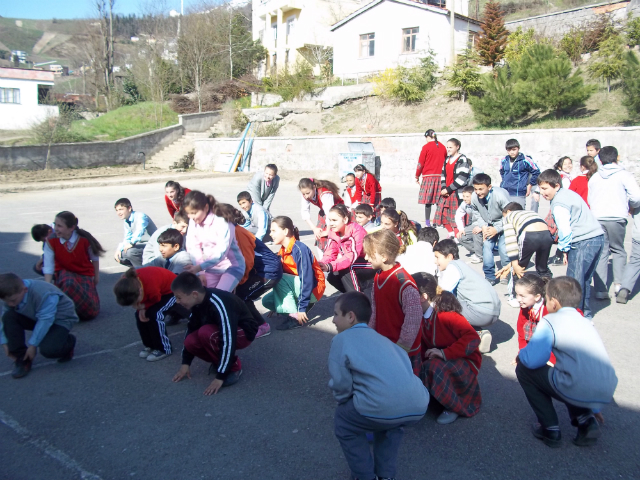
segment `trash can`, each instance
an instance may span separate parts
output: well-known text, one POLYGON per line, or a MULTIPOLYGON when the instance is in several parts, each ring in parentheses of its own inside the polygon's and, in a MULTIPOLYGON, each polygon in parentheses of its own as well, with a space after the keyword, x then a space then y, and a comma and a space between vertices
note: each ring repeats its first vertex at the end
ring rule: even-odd
POLYGON ((357 164, 362 164, 379 179, 379 172, 376 168, 376 158, 374 148, 372 142, 348 142, 349 153, 339 153, 339 160, 338 164, 340 181, 344 183, 344 177, 349 173, 353 173, 353 169, 357 164))

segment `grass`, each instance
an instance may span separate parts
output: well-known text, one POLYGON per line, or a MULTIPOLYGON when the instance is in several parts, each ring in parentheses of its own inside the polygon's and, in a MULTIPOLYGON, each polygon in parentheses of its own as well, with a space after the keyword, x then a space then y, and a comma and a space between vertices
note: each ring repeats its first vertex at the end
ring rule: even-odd
POLYGON ((22 20, 24 26, 18 27, 15 22, 15 19, 5 18, 0 18, 0 41, 4 44, 11 50, 21 50, 30 53, 37 42, 42 36, 44 32, 36 27, 35 21, 31 20, 22 20))

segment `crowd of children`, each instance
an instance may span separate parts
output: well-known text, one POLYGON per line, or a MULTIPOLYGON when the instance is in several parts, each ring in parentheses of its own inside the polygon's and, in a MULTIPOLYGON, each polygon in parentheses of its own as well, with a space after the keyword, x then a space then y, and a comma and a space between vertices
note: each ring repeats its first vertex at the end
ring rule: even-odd
MULTIPOLYGON (((515 360, 517 377, 538 420, 532 434, 551 447, 559 446, 561 438, 552 398, 567 404, 573 424, 578 427, 575 445, 593 445, 599 435, 598 410, 611 401, 618 380, 591 320, 591 281, 594 277, 596 300, 609 298, 608 258, 612 255, 614 292, 619 303, 626 303, 640 273, 640 226, 634 223, 632 260, 627 264, 624 242, 628 213, 640 213, 640 187, 618 162, 618 151, 591 139, 580 163, 582 175, 571 179, 572 159, 563 156, 554 168, 542 172, 514 138, 506 142, 507 155, 502 159, 500 187, 460 152, 461 142, 453 137, 442 145, 433 130, 428 130, 415 174, 420 184, 419 203, 425 205, 425 227, 409 219, 392 198, 383 198, 380 183, 362 164, 347 176, 344 197, 334 182, 303 177, 298 184, 302 202, 301 217, 312 230, 320 255, 303 243, 291 217, 271 215, 271 205, 281 182, 273 163, 252 178, 246 190, 237 195, 238 208, 218 202, 212 195, 168 181, 164 198, 173 223, 158 228, 146 214, 134 210, 128 198, 117 199, 114 207, 124 226, 124 237, 113 258, 129 268, 113 287, 118 305, 133 307, 143 348, 139 356, 153 363, 174 353, 166 327, 188 318, 182 349, 182 365, 172 381, 190 378, 190 366, 195 356, 209 363, 214 379, 204 392, 208 396, 239 381, 243 369, 237 353, 272 329, 254 305, 259 299, 270 314, 287 315, 279 330, 300 328, 310 320, 309 310, 323 297, 327 282, 342 294, 335 303, 333 321, 339 333, 332 342, 329 358, 330 386, 337 401, 334 430, 355 479, 393 478, 403 426, 422 419, 431 399, 443 408, 436 422, 443 425, 478 413, 482 400, 478 377, 483 355, 491 350, 492 337, 489 327, 499 320, 501 301, 493 286, 499 282, 508 283, 509 305, 521 308, 517 324, 519 351, 515 360), (556 260, 567 265, 567 276, 553 279, 548 264, 552 245, 557 242, 556 260), (539 195, 552 203, 547 220, 537 215, 539 195), (431 224, 431 206, 437 205, 433 225, 445 227, 449 237, 442 240, 431 224), (460 245, 470 251, 469 263, 460 258, 460 245), (319 208, 317 222, 311 221, 311 204, 319 208), (467 264, 482 262, 483 276, 467 264), (524 273, 535 256, 535 273, 524 273), (372 432, 374 461, 366 435, 372 432), (496 249, 502 266, 496 273, 496 249), (525 210, 527 197, 532 197, 529 211, 525 210), (589 345, 589 356, 579 346, 589 345)), ((99 257, 106 252, 71 212, 59 212, 52 226, 35 225, 32 238, 43 243, 43 257, 34 268, 46 281, 23 280, 13 274, 0 274, 0 297, 5 304, 0 333, 5 353, 14 360, 13 378, 26 376, 39 347, 41 355, 63 362, 74 358, 75 337, 69 332, 76 321, 94 319, 99 313, 99 257), (27 329, 34 332, 25 344, 27 329)))

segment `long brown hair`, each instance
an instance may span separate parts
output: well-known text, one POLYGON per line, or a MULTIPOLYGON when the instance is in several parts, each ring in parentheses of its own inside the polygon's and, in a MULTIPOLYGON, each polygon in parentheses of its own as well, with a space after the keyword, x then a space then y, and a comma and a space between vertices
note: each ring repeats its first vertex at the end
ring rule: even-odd
POLYGON ((181 186, 179 182, 172 181, 168 181, 165 185, 165 189, 168 188, 174 188, 177 192, 177 194, 173 203, 177 205, 181 205, 184 200, 185 195, 185 191, 183 187, 181 186))
POLYGON ((450 292, 446 291, 441 291, 434 301, 434 308, 436 312, 454 312, 460 314, 462 313, 462 306, 454 295, 450 292))
POLYGON ((593 157, 589 156, 583 156, 580 160, 580 166, 584 167, 587 171, 586 174, 586 178, 589 179, 598 171, 598 166, 593 157))
POLYGON ((142 286, 142 284, 136 273, 136 269, 132 267, 124 273, 124 274, 116 283, 113 290, 118 304, 122 306, 130 306, 135 304, 139 297, 142 286))
POLYGON ((68 228, 75 227, 76 232, 79 236, 88 240, 91 249, 96 255, 101 256, 106 252, 96 238, 92 236, 89 232, 78 227, 79 222, 77 217, 72 213, 68 211, 62 211, 56 215, 56 218, 60 218, 65 224, 68 228))
POLYGON ((224 218, 229 222, 235 225, 242 225, 245 223, 245 219, 242 213, 238 209, 233 206, 229 204, 218 204, 218 215, 224 218))
POLYGON ((192 190, 184 197, 184 201, 182 205, 182 209, 190 208, 196 210, 204 210, 207 205, 209 206, 209 211, 218 216, 223 216, 220 211, 219 204, 213 196, 196 190, 192 190))
POLYGON ((340 198, 339 187, 334 183, 330 181, 326 180, 322 180, 307 178, 302 178, 299 182, 298 186, 299 190, 303 188, 310 188, 308 189, 317 188, 324 188, 330 191, 335 197, 340 198))
POLYGON ((413 224, 408 218, 405 212, 396 210, 392 208, 385 208, 385 209, 381 216, 385 216, 392 220, 397 226, 399 234, 404 244, 401 253, 404 253, 406 246, 411 244, 410 231, 417 235, 416 229, 413 224))
POLYGON ((295 227, 291 218, 287 216, 279 216, 272 219, 272 223, 276 223, 278 227, 284 230, 288 230, 288 236, 293 236, 296 240, 300 240, 299 231, 297 227, 295 227))

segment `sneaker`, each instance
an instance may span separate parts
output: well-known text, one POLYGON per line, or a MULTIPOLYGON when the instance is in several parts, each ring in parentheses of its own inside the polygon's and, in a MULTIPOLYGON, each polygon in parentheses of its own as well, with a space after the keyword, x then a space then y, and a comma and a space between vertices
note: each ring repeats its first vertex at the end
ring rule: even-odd
POLYGON ((444 425, 452 423, 457 419, 459 415, 458 414, 451 411, 444 410, 438 417, 436 420, 437 424, 444 425))
POLYGON ((616 297, 616 302, 621 304, 625 304, 627 303, 630 292, 629 290, 625 288, 621 288, 617 294, 616 297))
POLYGON ((17 379, 25 377, 31 369, 32 363, 31 361, 24 361, 21 357, 21 359, 15 361, 13 371, 12 369, 11 376, 15 379, 17 379))
POLYGON ((266 322, 259 326, 255 339, 270 335, 271 331, 271 327, 270 327, 269 323, 266 322))
POLYGON ((289 330, 299 328, 303 327, 302 326, 298 321, 290 317, 286 317, 288 318, 281 324, 276 328, 279 330, 289 330))
POLYGON ((606 291, 604 292, 595 292, 595 299, 600 300, 608 300, 610 297, 608 292, 606 291))
POLYGON ((480 342, 479 349, 480 353, 486 353, 490 352, 491 348, 492 336, 491 332, 487 330, 482 330, 478 332, 480 338, 480 342))
POLYGON ((621 289, 621 284, 615 284, 614 289, 614 295, 618 296, 617 295, 621 289))
POLYGON ((170 354, 165 353, 164 351, 156 350, 152 350, 146 358, 146 360, 152 362, 160 360, 168 356, 170 354))
POLYGON ((563 260, 563 256, 560 257, 556 255, 555 254, 552 258, 551 256, 548 262, 548 265, 555 265, 557 266, 562 265, 564 264, 563 260))
POLYGON ((144 350, 140 351, 139 356, 141 358, 142 358, 146 359, 151 353, 151 348, 146 347, 144 350))
POLYGON ((57 362, 60 363, 64 363, 69 361, 73 359, 74 354, 74 350, 76 343, 76 338, 74 335, 70 334, 69 336, 72 342, 72 345, 69 351, 63 356, 59 358, 58 358, 57 362))
POLYGON ((482 258, 475 254, 472 254, 470 257, 470 263, 474 264, 478 264, 483 262, 482 258))
POLYGON ((486 278, 487 281, 493 286, 498 285, 496 284, 500 283, 500 279, 498 278, 490 279, 486 278))
POLYGON ((544 444, 552 448, 557 448, 561 446, 561 434, 560 430, 552 430, 544 429, 539 423, 533 424, 532 432, 535 438, 542 440, 544 444))
POLYGON ((506 278, 501 278, 500 280, 500 284, 504 285, 508 285, 509 281, 508 277, 504 277, 506 278))
POLYGON ((240 370, 235 372, 231 372, 224 381, 222 387, 226 387, 231 386, 237 383, 239 380, 243 372, 244 371, 240 370))
POLYGON ((598 423, 594 417, 590 416, 587 421, 583 423, 578 426, 578 431, 576 437, 571 441, 577 446, 591 446, 595 444, 600 435, 600 429, 598 423))
POLYGON ((520 308, 520 304, 518 300, 516 298, 512 298, 507 301, 507 302, 511 307, 516 308, 520 308))

